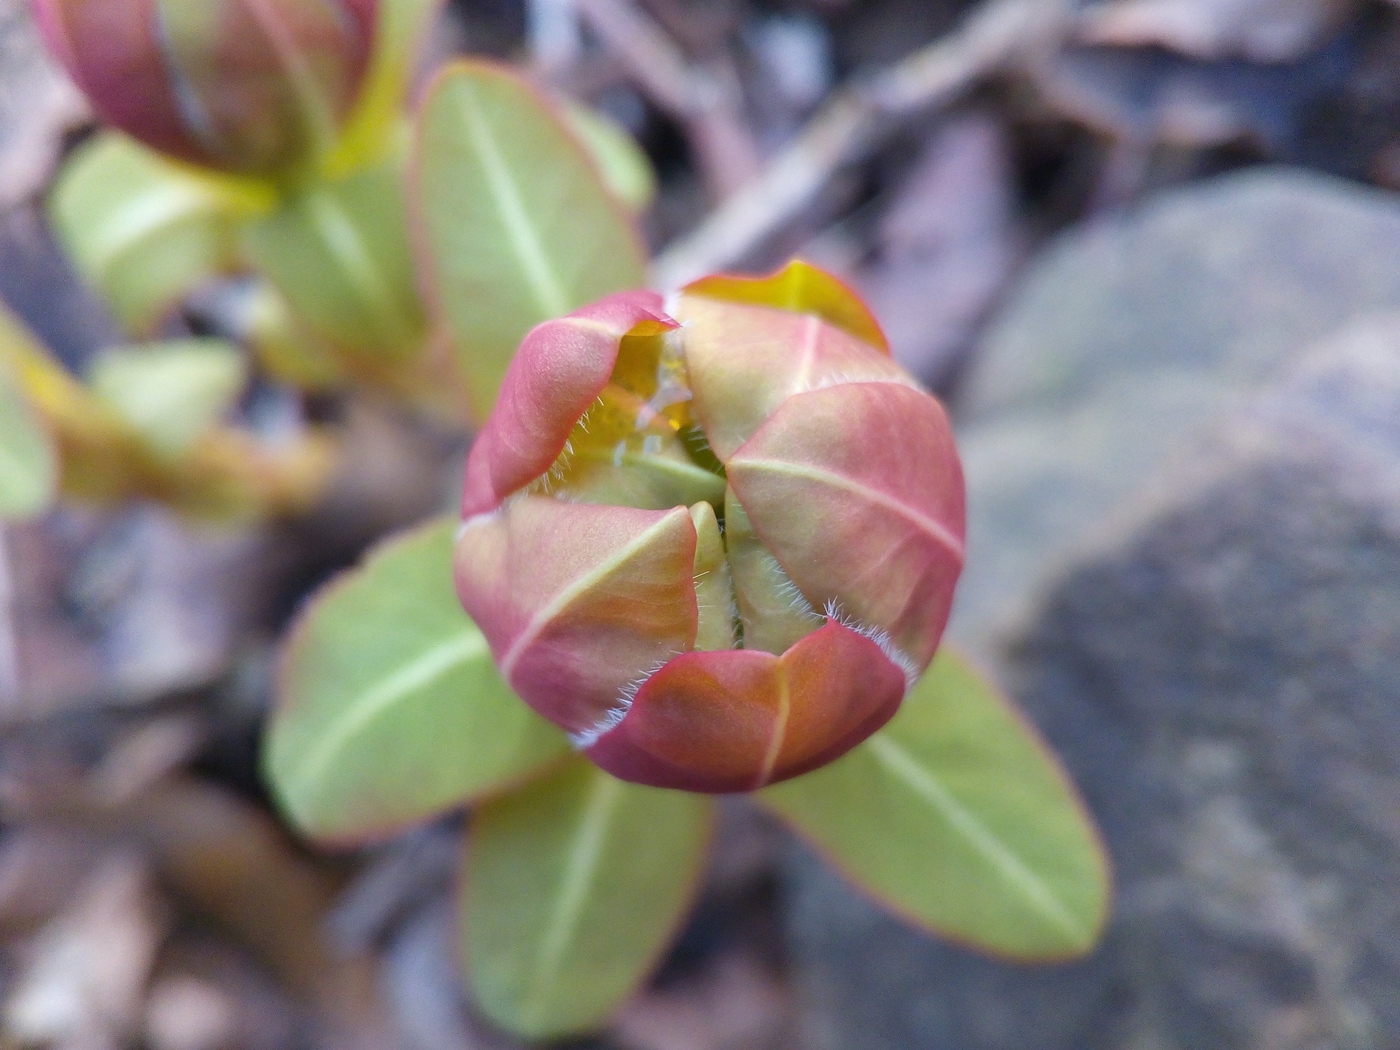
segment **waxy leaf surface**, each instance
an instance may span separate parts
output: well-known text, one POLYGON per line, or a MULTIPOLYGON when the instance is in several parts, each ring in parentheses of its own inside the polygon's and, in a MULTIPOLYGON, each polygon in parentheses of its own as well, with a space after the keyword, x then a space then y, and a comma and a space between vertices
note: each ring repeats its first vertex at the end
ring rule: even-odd
POLYGON ((814 313, 804 314, 762 305, 729 302, 686 293, 677 299, 673 316, 684 325, 688 374, 694 394, 694 408, 716 457, 726 462, 789 397, 841 383, 884 382, 916 387, 915 383, 884 351, 862 341, 814 313))
POLYGON ((721 301, 771 307, 790 312, 818 317, 888 355, 888 341, 878 321, 858 294, 835 276, 801 260, 794 259, 773 274, 759 277, 724 275, 713 275, 693 282, 685 287, 686 294, 721 301))
POLYGON ((302 615, 290 637, 280 678, 278 702, 266 738, 266 772, 278 799, 297 827, 314 836, 342 840, 376 837, 483 795, 501 791, 533 776, 568 752, 565 738, 514 695, 495 669, 484 637, 461 610, 450 581, 454 522, 443 520, 383 544, 359 566, 320 593, 302 615))
MULTIPOLYGON (((29 404, 13 369, 0 358, 0 521, 30 517, 45 509, 56 493, 58 471, 56 452, 49 436, 29 404)), ((0 339, 7 337, 4 328, 0 326, 0 339)))
POLYGON ((480 515, 466 522, 457 551, 455 568, 459 594, 470 614, 483 624, 500 667, 510 683, 536 710, 572 733, 588 733, 621 705, 630 685, 693 644, 699 619, 692 574, 696 547, 696 530, 685 507, 664 512, 557 502, 543 497, 528 496, 512 501, 495 514, 480 515))
POLYGON ((417 296, 411 250, 407 239, 401 166, 393 158, 336 183, 312 183, 289 195, 280 208, 260 219, 246 231, 246 243, 253 262, 284 296, 296 314, 316 332, 340 346, 400 361, 421 349, 424 320, 417 296))
POLYGON ((748 791, 803 773, 838 757, 887 722, 897 709, 905 691, 905 675, 871 639, 831 621, 826 626, 800 640, 780 656, 751 649, 687 653, 672 659, 641 686, 625 717, 590 748, 587 756, 604 768, 631 781, 662 787, 708 792, 748 791))
POLYGON ((611 293, 643 286, 646 277, 644 249, 631 217, 603 181, 596 166, 552 106, 526 82, 503 67, 475 62, 454 64, 440 77, 425 102, 418 123, 413 197, 423 271, 438 318, 449 335, 480 419, 486 419, 516 346, 534 325, 560 316, 611 293))
POLYGON ((943 650, 888 726, 834 764, 760 793, 757 798, 805 837, 850 880, 904 918, 957 941, 1024 961, 1080 955, 1094 945, 1105 920, 1110 887, 1106 861, 1092 824, 1067 779, 1026 721, 976 673, 943 650))
POLYGON ((595 1030, 650 975, 693 902, 711 831, 712 803, 703 797, 636 786, 619 781, 578 759, 550 777, 478 808, 469 829, 462 903, 465 967, 478 1002, 491 1020, 529 1039, 557 1037, 595 1030))
POLYGON ((49 213, 63 245, 84 277, 100 292, 126 331, 139 336, 150 334, 183 298, 203 284, 239 267, 238 226, 274 203, 273 189, 244 180, 228 179, 174 164, 119 133, 105 132, 77 150, 66 163, 48 202, 49 213))
POLYGON ((495 409, 474 442, 468 463, 462 509, 465 518, 494 509, 511 494, 546 474, 560 455, 582 415, 597 401, 614 369, 622 338, 635 327, 663 318, 661 298, 653 293, 641 291, 614 295, 567 316, 541 323, 526 335, 508 367, 495 409))
POLYGON ((918 669, 932 658, 945 625, 964 554, 964 483, 950 428, 942 408, 932 396, 898 383, 846 383, 790 397, 729 461, 729 481, 758 536, 809 601, 821 610, 833 602, 844 617, 885 632, 918 669), (855 436, 842 442, 828 439, 844 427, 855 436))

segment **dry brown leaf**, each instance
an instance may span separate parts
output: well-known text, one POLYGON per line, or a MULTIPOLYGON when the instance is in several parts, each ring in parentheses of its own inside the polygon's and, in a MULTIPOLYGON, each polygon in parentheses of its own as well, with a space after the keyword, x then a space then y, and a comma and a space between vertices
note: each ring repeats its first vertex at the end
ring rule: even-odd
POLYGON ((663 989, 644 992, 622 1010, 613 1033, 615 1041, 627 1050, 760 1050, 784 1046, 790 1019, 790 1004, 784 990, 770 973, 746 954, 736 952, 723 956, 696 978, 663 989))
POLYGON ((228 1050, 233 1046, 237 1031, 236 1007, 227 993, 214 984, 190 976, 177 976, 165 980, 153 987, 146 1010, 145 1031, 152 1050, 228 1050))
POLYGON ((9 828, 0 843, 0 935, 9 936, 27 933, 50 920, 71 903, 78 889, 95 868, 105 846, 99 839, 76 832, 44 827, 9 828))
POLYGON ((163 932, 162 912, 153 899, 150 874, 144 861, 129 852, 113 852, 101 863, 68 909, 41 930, 28 946, 24 967, 4 1010, 5 1035, 23 1045, 120 1046, 136 1032, 142 1013, 145 989, 163 932))
POLYGON ((890 203, 878 230, 880 259, 857 275, 857 283, 884 324, 897 359, 926 381, 935 384, 946 378, 960 351, 966 348, 1016 262, 1015 207, 1009 147, 997 122, 985 116, 968 116, 952 122, 935 135, 890 203))
POLYGON ((1302 57, 1321 43, 1359 7, 1357 0, 1122 0, 1095 6, 1084 13, 1078 35, 1083 43, 1124 46, 1161 46, 1192 57, 1210 59, 1240 57, 1259 62, 1282 62, 1302 57))
POLYGON ((298 854, 271 818, 229 792, 189 776, 169 780, 148 791, 122 814, 122 823, 152 852, 164 877, 179 895, 257 952, 291 989, 307 1000, 327 1027, 329 1046, 378 1050, 389 1036, 378 994, 376 968, 366 956, 342 957, 330 947, 324 924, 339 884, 298 854))

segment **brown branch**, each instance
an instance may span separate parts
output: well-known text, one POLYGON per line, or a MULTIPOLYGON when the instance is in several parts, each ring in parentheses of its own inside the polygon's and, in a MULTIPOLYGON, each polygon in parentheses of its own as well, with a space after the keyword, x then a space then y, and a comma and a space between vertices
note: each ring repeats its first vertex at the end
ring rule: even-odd
POLYGON ((630 77, 655 105, 683 126, 704 180, 714 199, 722 199, 750 180, 758 168, 758 150, 744 116, 736 78, 721 62, 713 67, 690 63, 681 49, 651 17, 628 0, 575 0, 577 11, 589 27, 626 68, 630 77))
POLYGON ((862 79, 834 94, 795 138, 751 182, 727 199, 698 229, 674 242, 654 263, 653 284, 668 290, 701 276, 739 264, 812 203, 836 171, 869 153, 903 121, 954 100, 977 82, 1055 45, 1068 30, 1072 8, 1068 0, 987 0, 957 30, 890 67, 862 79))

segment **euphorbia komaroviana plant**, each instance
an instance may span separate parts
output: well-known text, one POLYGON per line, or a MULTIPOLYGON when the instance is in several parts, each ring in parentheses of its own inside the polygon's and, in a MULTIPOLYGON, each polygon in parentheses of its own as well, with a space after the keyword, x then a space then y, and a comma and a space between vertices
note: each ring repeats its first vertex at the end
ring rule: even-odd
POLYGON ((358 96, 370 65, 378 0, 35 0, 35 10, 50 46, 107 122, 156 150, 184 161, 225 171, 276 177, 331 149, 358 96))
POLYGON ((1090 822, 1063 773, 1015 708, 939 642, 961 563, 963 494, 957 457, 941 407, 894 364, 867 309, 832 277, 797 263, 769 279, 709 278, 667 299, 642 291, 618 294, 534 329, 507 370, 500 400, 470 456, 461 523, 444 519, 383 545, 309 604, 290 637, 267 741, 267 772, 281 806, 300 829, 329 842, 369 842, 464 804, 472 806, 459 892, 463 972, 486 1015, 522 1036, 554 1037, 596 1030, 653 969, 696 897, 719 792, 743 792, 810 843, 854 884, 910 922, 1006 958, 1044 961, 1082 954, 1094 944, 1107 912, 1107 867, 1090 822))
POLYGON ((711 278, 691 285, 667 302, 650 292, 623 293, 537 328, 524 340, 468 465, 455 575, 464 606, 485 634, 506 680, 538 712, 562 728, 591 760, 618 778, 660 787, 707 792, 747 791, 802 774, 838 758, 886 724, 938 649, 963 559, 964 488, 951 432, 943 408, 894 362, 877 324, 848 290, 820 271, 796 262, 769 279, 711 278))

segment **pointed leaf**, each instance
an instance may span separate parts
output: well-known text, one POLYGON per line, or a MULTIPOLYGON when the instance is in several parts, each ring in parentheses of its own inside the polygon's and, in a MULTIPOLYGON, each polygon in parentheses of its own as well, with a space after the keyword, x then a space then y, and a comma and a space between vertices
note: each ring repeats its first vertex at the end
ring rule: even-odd
POLYGON ((246 245, 254 265, 277 287, 298 316, 314 330, 338 345, 399 361, 412 356, 421 348, 425 322, 417 295, 411 250, 407 238, 402 173, 394 158, 336 183, 313 183, 288 196, 280 207, 246 229, 246 245))
POLYGON ((273 204, 273 189, 244 180, 227 179, 177 165, 151 152, 122 134, 102 133, 76 151, 65 165, 47 206, 58 235, 83 276, 98 289, 127 331, 140 337, 151 333, 179 301, 201 285, 239 267, 238 225, 273 204))
POLYGON ((689 295, 729 302, 765 306, 820 318, 869 345, 889 354, 888 341, 877 319, 855 291, 833 275, 801 260, 794 259, 772 274, 761 277, 714 275, 693 282, 683 289, 689 295))
POLYGON ((917 382, 886 354, 815 314, 803 314, 769 306, 727 301, 687 292, 675 298, 670 313, 684 328, 685 353, 694 411, 716 456, 725 463, 789 397, 843 383, 882 382, 917 388, 917 382))
POLYGON ((440 77, 425 102, 418 123, 413 199, 424 274, 436 310, 471 385, 474 409, 484 420, 492 405, 511 357, 524 335, 535 325, 613 293, 645 284, 645 259, 639 234, 626 210, 608 189, 588 155, 546 99, 506 68, 475 61, 455 64, 440 77))
POLYGON ((238 348, 220 339, 177 340, 106 352, 96 360, 89 380, 94 393, 118 411, 160 457, 179 459, 230 410, 247 382, 247 366, 238 348))
POLYGON ((1000 955, 1029 960, 1077 956, 1094 945, 1106 918, 1109 891, 1107 865, 1094 829, 1070 783, 1038 737, 1011 705, 956 657, 943 650, 887 728, 831 766, 759 793, 758 799, 806 837, 854 883, 904 917, 935 932, 1000 955))
POLYGON ((451 584, 453 521, 440 520, 383 544, 362 564, 322 591, 303 612, 290 637, 281 673, 278 701, 265 742, 265 773, 286 814, 308 835, 339 840, 375 837, 529 778, 568 752, 564 735, 537 716, 512 693, 496 671, 483 636, 461 610, 451 584))
POLYGON ((57 486, 58 465, 56 451, 50 438, 18 384, 18 379, 11 367, 0 359, 0 521, 27 518, 44 510, 52 500, 57 486))
POLYGON ((545 780, 478 808, 470 826, 462 905, 465 967, 481 1009, 498 1024, 528 1039, 555 1037, 595 1030, 649 975, 692 905, 711 832, 712 804, 703 797, 624 784, 579 759, 545 780))

